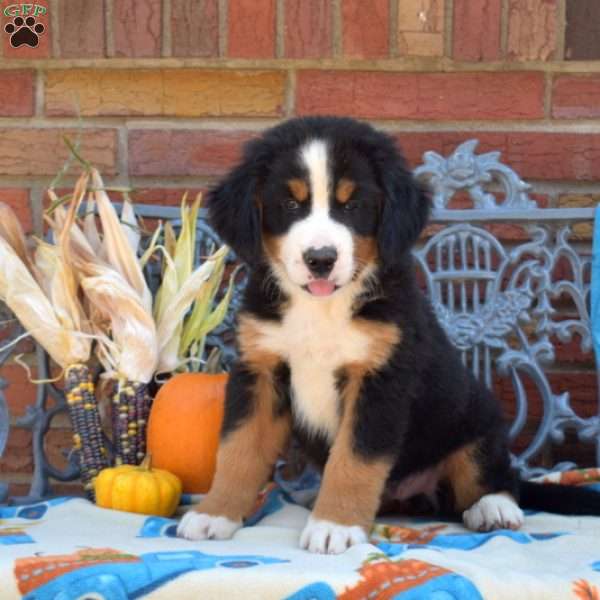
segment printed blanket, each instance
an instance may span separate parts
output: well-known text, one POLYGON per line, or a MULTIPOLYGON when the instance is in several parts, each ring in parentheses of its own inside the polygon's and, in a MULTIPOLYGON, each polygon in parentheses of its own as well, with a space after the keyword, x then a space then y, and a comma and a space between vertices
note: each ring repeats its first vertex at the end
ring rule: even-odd
MULTIPOLYGON (((600 599, 600 518, 577 518, 530 512, 521 532, 503 530, 484 534, 473 533, 454 523, 417 519, 402 519, 376 523, 371 536, 371 543, 353 547, 340 556, 314 555, 298 549, 298 538, 308 513, 290 491, 272 483, 262 493, 254 515, 231 541, 191 542, 175 538, 176 520, 99 509, 84 499, 61 498, 23 507, 0 507, 0 599, 55 600, 124 600, 144 597, 151 600, 244 599, 393 599, 544 599, 600 599)), ((573 484, 589 483, 600 488, 600 470, 590 469, 557 474, 547 479, 573 484)))

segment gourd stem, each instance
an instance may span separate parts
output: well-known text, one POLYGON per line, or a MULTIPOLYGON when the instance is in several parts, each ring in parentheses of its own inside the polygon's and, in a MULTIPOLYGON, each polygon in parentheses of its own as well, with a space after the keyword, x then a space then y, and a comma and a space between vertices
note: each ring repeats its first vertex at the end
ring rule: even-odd
POLYGON ((147 453, 144 458, 141 464, 140 463, 140 468, 147 470, 151 470, 152 468, 152 458, 151 453, 147 453))

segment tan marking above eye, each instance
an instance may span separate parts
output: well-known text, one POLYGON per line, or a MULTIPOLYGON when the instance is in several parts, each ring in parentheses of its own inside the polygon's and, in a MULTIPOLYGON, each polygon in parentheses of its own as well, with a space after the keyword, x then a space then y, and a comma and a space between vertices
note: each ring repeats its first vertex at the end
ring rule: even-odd
POLYGON ((343 204, 347 203, 356 188, 355 182, 346 178, 341 178, 338 182, 336 189, 336 199, 338 202, 343 204))
POLYGON ((306 201, 309 195, 309 191, 307 183, 303 180, 298 178, 294 178, 287 182, 289 188, 295 200, 302 202, 306 201))

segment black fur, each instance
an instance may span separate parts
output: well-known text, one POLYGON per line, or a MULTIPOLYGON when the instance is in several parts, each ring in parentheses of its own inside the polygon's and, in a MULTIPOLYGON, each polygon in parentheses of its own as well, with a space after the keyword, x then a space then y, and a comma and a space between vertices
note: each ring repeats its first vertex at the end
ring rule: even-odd
MULTIPOLYGON (((506 491, 518 496, 520 488, 525 506, 562 512, 600 514, 600 496, 561 490, 528 484, 520 486, 510 465, 506 431, 498 401, 465 367, 435 317, 432 308, 417 286, 410 250, 427 222, 431 204, 425 191, 414 179, 391 138, 363 123, 347 119, 316 117, 289 121, 270 130, 246 147, 242 161, 209 195, 211 222, 218 233, 252 269, 242 311, 260 320, 279 321, 285 312, 286 299, 274 278, 262 247, 263 235, 282 235, 303 213, 305 206, 290 212, 285 209, 289 193, 284 183, 290 178, 304 175, 296 157, 299 148, 312 138, 325 138, 330 145, 333 164, 329 165, 336 179, 348 176, 358 183, 353 211, 333 204, 331 215, 358 235, 376 240, 379 253, 376 286, 357 301, 355 317, 398 325, 403 337, 385 366, 364 379, 356 407, 354 434, 355 450, 366 458, 389 456, 396 460, 390 476, 390 484, 438 464, 452 452, 470 444, 476 445, 482 484, 488 492, 506 491), (571 501, 563 502, 566 497, 583 499, 580 509, 571 501)), ((254 376, 241 364, 232 373, 227 395, 225 435, 251 412, 247 392, 254 376)), ((325 464, 330 443, 323 437, 310 434, 295 422, 297 434, 316 463, 325 464)), ((289 409, 289 368, 283 364, 278 371, 277 384, 282 393, 279 414, 289 409)), ((337 388, 341 391, 347 380, 343 371, 337 374, 337 388)))

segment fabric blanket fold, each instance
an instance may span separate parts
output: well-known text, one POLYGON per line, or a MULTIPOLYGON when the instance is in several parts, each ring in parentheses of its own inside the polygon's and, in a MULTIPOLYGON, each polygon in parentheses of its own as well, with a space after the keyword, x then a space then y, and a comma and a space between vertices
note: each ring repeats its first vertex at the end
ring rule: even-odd
MULTIPOLYGON (((176 520, 100 509, 84 499, 60 498, 23 507, 0 507, 0 600, 72 600, 89 597, 98 600, 119 600, 146 598, 153 600, 242 599, 310 599, 321 600, 370 598, 407 600, 437 598, 469 600, 485 599, 600 599, 600 518, 559 516, 542 513, 529 513, 522 531, 469 532, 458 524, 424 519, 389 519, 376 523, 369 543, 353 547, 340 556, 313 555, 298 548, 298 537, 309 513, 278 485, 270 484, 261 495, 254 514, 230 541, 189 542, 175 537, 176 520)), ((600 469, 587 469, 552 475, 546 479, 566 483, 600 485, 600 469)), ((186 496, 179 512, 183 513, 194 498, 186 496)))

